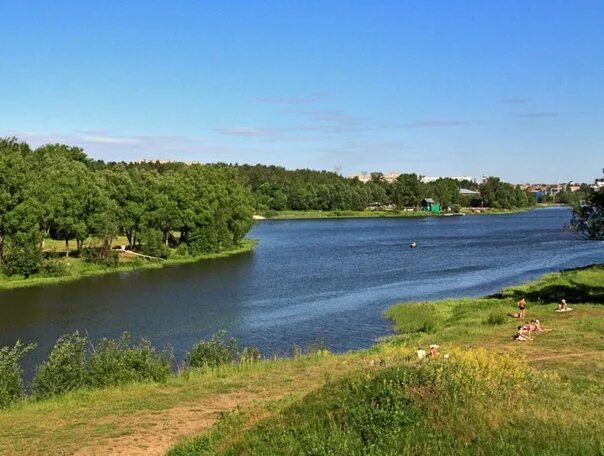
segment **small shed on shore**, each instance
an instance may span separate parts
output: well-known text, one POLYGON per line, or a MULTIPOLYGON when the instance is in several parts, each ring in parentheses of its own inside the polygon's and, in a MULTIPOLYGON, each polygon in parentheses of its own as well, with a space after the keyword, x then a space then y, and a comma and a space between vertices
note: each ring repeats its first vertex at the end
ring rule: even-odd
POLYGON ((422 200, 422 210, 437 213, 441 211, 440 204, 436 202, 431 198, 426 198, 422 200))

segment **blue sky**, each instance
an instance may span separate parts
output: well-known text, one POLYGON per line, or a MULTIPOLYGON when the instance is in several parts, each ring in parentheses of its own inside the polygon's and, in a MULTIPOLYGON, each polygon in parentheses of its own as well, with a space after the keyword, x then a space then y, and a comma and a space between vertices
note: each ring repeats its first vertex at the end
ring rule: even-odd
POLYGON ((15 135, 36 145, 53 141, 82 146, 90 156, 107 160, 162 159, 278 164, 291 168, 341 169, 344 175, 364 171, 398 171, 432 175, 499 175, 510 181, 592 181, 604 165, 604 1, 352 1, 118 1, 0 1, 3 31, 0 43, 0 136, 15 135))

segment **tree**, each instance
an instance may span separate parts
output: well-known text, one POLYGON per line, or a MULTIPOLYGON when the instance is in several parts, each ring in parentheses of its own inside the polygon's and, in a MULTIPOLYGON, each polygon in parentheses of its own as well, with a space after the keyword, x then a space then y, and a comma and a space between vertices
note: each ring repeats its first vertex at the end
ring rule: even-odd
POLYGON ((576 206, 573 211, 573 216, 569 227, 574 231, 581 233, 589 239, 604 240, 604 187, 598 191, 592 191, 588 196, 585 204, 576 206))
POLYGON ((420 204, 423 192, 422 191, 422 184, 417 174, 413 173, 401 174, 393 184, 391 196, 392 203, 399 207, 416 207, 420 204))

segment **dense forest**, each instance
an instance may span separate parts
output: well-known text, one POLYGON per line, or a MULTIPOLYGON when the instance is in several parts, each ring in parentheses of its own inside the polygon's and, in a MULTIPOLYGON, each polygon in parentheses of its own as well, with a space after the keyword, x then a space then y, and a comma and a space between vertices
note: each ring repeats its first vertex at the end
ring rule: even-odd
POLYGON ((0 144, 0 264, 5 275, 21 274, 27 276, 44 267, 59 267, 45 262, 42 254, 45 239, 63 240, 65 244, 65 256, 72 250, 94 262, 112 262, 116 257, 111 249, 113 239, 119 235, 126 236, 130 248, 157 257, 166 257, 170 248, 182 254, 197 254, 221 251, 240 242, 251 227, 254 203, 249 187, 235 168, 224 165, 196 165, 172 164, 168 166, 148 164, 107 163, 91 160, 79 148, 56 144, 43 146, 33 150, 25 143, 12 139, 1 139, 0 144), (100 246, 94 249, 85 247, 89 238, 100 240, 100 246))
POLYGON ((394 182, 388 182, 381 173, 372 173, 370 181, 365 183, 326 171, 300 170, 291 171, 281 167, 260 165, 194 164, 167 162, 107 163, 89 158, 80 148, 59 144, 50 144, 34 149, 14 138, 0 139, 0 267, 5 276, 20 274, 26 277, 42 269, 49 269, 49 275, 60 275, 62 265, 50 262, 45 242, 51 240, 64 242, 64 255, 83 258, 90 262, 109 264, 118 260, 111 246, 119 235, 126 238, 129 250, 160 258, 172 255, 195 255, 222 251, 237 245, 251 228, 254 213, 269 215, 275 210, 364 210, 369 207, 394 209, 418 208, 425 197, 434 198, 444 208, 458 209, 463 206, 481 206, 506 209, 526 207, 535 204, 535 199, 520 188, 492 177, 479 184, 445 178, 424 185, 417 174, 402 174, 394 182), (460 194, 460 188, 478 190, 480 195, 469 197, 460 194), (90 238, 98 241, 93 247, 90 238))

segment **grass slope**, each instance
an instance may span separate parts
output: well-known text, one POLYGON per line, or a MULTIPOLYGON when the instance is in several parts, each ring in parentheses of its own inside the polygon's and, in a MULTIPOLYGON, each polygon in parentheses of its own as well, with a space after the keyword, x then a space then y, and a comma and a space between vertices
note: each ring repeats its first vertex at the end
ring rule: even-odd
POLYGON ((374 366, 330 383, 304 397, 275 410, 265 409, 265 418, 257 421, 258 411, 235 413, 224 418, 211 432, 185 441, 171 450, 170 456, 202 455, 381 454, 385 455, 412 454, 530 455, 535 454, 603 454, 604 446, 604 308, 598 304, 604 290, 604 267, 594 267, 548 275, 538 281, 505 290, 500 295, 481 299, 467 299, 396 305, 387 314, 395 323, 398 335, 369 351, 374 357, 374 366), (538 318, 549 331, 535 335, 534 340, 524 343, 511 340, 519 320, 505 316, 514 311, 518 295, 532 297, 537 301, 529 301, 529 319, 538 318), (425 347, 436 342, 449 357, 419 362, 414 353, 417 347, 425 347), (561 315, 554 312, 558 299, 574 295, 573 312, 561 315))

